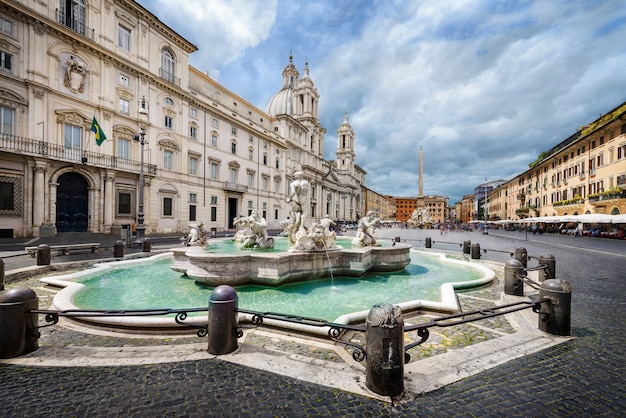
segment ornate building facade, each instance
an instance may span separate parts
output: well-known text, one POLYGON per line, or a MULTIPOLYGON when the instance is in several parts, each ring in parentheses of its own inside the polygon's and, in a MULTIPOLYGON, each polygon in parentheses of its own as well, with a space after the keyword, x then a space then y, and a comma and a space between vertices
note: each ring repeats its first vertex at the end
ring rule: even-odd
POLYGON ((147 234, 187 232, 189 222, 203 222, 205 229, 225 230, 233 228, 233 218, 256 209, 267 219, 269 228, 280 228, 280 221, 290 214, 286 198, 290 181, 296 171, 302 171, 310 184, 312 221, 327 214, 338 220, 342 214, 353 220, 365 210, 365 171, 355 164, 354 135, 346 114, 337 133, 337 161, 323 160, 325 129, 318 120, 319 93, 309 75, 308 62, 301 79, 291 57, 283 73, 283 85, 264 112, 188 64, 190 55, 198 48, 161 22, 157 17, 134 1, 70 0, 46 2, 23 0, 0 3, 0 220, 2 236, 26 237, 68 231, 108 232, 135 223, 142 205, 147 234))

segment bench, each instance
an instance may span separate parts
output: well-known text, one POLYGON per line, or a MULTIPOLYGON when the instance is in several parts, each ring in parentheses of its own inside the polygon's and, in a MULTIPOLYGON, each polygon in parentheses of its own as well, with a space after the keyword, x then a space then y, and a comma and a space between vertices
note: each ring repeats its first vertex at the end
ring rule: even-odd
MULTIPOLYGON (((69 255, 70 251, 77 250, 81 250, 90 249, 92 253, 95 253, 98 248, 100 247, 100 243, 83 243, 81 244, 71 244, 51 245, 49 246, 51 251, 58 251, 58 255, 69 255)), ((35 257, 37 252, 38 246, 32 246, 30 247, 25 247, 25 249, 31 257, 35 257)))

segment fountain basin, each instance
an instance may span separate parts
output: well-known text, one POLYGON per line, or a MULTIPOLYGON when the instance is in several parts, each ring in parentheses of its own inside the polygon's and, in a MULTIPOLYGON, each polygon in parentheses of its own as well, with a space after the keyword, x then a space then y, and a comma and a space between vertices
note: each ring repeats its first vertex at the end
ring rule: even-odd
POLYGON ((284 252, 264 252, 246 251, 228 254, 216 254, 208 252, 201 247, 171 249, 175 260, 171 268, 175 271, 185 274, 202 285, 212 287, 223 284, 234 286, 253 284, 276 286, 290 282, 312 280, 337 276, 359 277, 366 272, 389 272, 403 270, 410 262, 410 244, 397 243, 393 246, 375 246, 345 249, 339 247, 320 252, 314 251, 284 252))

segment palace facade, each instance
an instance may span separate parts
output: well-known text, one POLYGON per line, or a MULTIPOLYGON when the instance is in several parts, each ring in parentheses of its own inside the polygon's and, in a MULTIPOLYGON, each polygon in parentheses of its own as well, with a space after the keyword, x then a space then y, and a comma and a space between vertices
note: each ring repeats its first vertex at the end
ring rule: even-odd
POLYGON ((188 64, 190 55, 198 48, 159 20, 155 15, 134 1, 78 0, 41 1, 24 0, 0 3, 0 235, 23 238, 73 230, 109 233, 137 222, 141 206, 147 233, 187 233, 190 223, 203 223, 205 230, 232 230, 234 217, 257 210, 267 220, 269 228, 281 229, 280 222, 289 216, 290 206, 285 202, 294 173, 301 170, 310 186, 310 214, 313 221, 327 215, 333 218, 355 221, 365 212, 365 171, 355 163, 355 136, 346 113, 337 131, 337 160, 323 160, 325 131, 318 118, 319 95, 306 63, 301 77, 291 57, 282 74, 282 86, 263 111, 188 64))

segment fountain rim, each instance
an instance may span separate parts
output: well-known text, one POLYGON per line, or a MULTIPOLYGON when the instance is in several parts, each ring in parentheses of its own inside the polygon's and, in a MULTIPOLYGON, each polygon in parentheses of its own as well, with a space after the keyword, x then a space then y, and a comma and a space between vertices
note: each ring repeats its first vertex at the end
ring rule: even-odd
MULTIPOLYGON (((459 282, 447 282, 440 286, 440 301, 415 300, 395 304, 405 313, 418 310, 456 313, 459 309, 456 290, 483 286, 492 282, 495 278, 495 272, 482 264, 450 258, 444 253, 417 250, 412 248, 411 253, 419 253, 438 258, 441 262, 469 266, 483 273, 482 277, 474 280, 459 282)), ((173 259, 173 252, 165 252, 154 256, 137 259, 116 261, 96 264, 91 268, 67 274, 41 278, 40 282, 62 288, 53 299, 53 305, 58 311, 81 310, 73 302, 74 294, 87 287, 75 280, 91 277, 111 269, 151 262, 167 258, 173 259)), ((176 323, 174 317, 123 316, 125 317, 99 317, 80 320, 82 324, 110 327, 112 331, 121 333, 136 330, 155 330, 165 334, 182 330, 181 325, 176 323)), ((264 320, 264 325, 275 326, 289 329, 294 331, 320 335, 327 335, 329 327, 317 327, 271 320, 264 320)), ((370 310, 365 310, 344 314, 331 323, 346 325, 364 321, 370 310)), ((189 320, 195 324, 207 324, 207 318, 202 316, 195 316, 189 320)), ((250 315, 239 314, 239 318, 248 321, 252 319, 250 315)))

